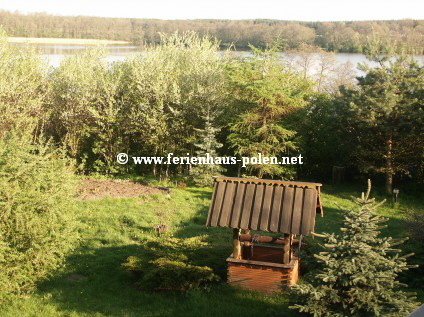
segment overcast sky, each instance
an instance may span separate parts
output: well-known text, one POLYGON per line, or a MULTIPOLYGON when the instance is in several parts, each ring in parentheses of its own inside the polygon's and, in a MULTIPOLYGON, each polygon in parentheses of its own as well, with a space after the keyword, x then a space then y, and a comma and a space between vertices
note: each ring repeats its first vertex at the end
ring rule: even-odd
POLYGON ((407 18, 416 19, 424 19, 424 0, 316 0, 259 0, 255 1, 247 0, 212 0, 207 1, 177 0, 118 0, 112 1, 106 0, 0 0, 0 9, 11 11, 17 10, 24 13, 33 12, 44 12, 62 15, 82 15, 112 17, 147 18, 172 19, 255 19, 260 18, 290 20, 315 21, 351 20, 374 20, 403 19, 407 18))

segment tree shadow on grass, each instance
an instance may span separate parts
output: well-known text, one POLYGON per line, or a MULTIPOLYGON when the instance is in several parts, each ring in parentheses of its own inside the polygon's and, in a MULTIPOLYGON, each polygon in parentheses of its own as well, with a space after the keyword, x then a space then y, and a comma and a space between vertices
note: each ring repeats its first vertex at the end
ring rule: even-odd
POLYGON ((283 312, 287 310, 287 304, 284 297, 271 297, 252 292, 244 292, 230 287, 224 284, 214 285, 204 290, 198 290, 185 293, 151 292, 141 290, 135 287, 133 277, 122 269, 121 265, 128 256, 138 254, 140 246, 131 245, 120 247, 107 247, 95 249, 83 249, 77 254, 68 258, 66 270, 40 285, 38 292, 42 295, 49 294, 50 300, 66 315, 71 314, 94 316, 204 316, 273 316, 278 312, 283 312))

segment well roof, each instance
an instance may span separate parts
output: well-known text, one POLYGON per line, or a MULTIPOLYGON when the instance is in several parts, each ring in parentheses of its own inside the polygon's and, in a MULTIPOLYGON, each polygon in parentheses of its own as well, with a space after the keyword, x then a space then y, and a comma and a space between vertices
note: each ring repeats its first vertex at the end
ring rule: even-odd
POLYGON ((292 234, 310 235, 314 229, 316 215, 319 211, 322 215, 322 206, 320 196, 320 190, 321 184, 317 183, 270 180, 249 178, 217 177, 215 179, 213 194, 206 225, 213 227, 225 227, 254 230, 292 234))

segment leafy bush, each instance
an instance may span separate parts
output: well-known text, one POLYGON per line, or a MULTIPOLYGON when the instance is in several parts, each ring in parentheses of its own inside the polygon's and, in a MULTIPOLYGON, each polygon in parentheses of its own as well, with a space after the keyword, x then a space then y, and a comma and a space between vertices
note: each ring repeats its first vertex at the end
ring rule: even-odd
POLYGON ((207 246, 200 236, 186 239, 167 238, 149 241, 145 245, 141 256, 130 256, 123 265, 124 269, 133 273, 137 280, 136 284, 144 289, 155 290, 166 290, 183 291, 203 286, 209 283, 218 281, 219 277, 213 273, 212 269, 206 266, 200 266, 193 263, 194 255, 198 249, 207 246))
POLYGON ((18 125, 28 125, 36 121, 42 122, 43 118, 43 102, 46 97, 47 86, 46 65, 35 51, 16 47, 9 44, 5 33, 0 29, 0 139, 8 131, 18 125))
POLYGON ((60 265, 66 254, 72 247, 76 239, 76 224, 72 211, 72 196, 75 192, 75 180, 68 161, 64 157, 61 151, 52 149, 48 146, 31 145, 30 132, 9 132, 0 142, 0 286, 0 302, 12 294, 21 294, 30 290, 36 282, 45 278, 60 265))

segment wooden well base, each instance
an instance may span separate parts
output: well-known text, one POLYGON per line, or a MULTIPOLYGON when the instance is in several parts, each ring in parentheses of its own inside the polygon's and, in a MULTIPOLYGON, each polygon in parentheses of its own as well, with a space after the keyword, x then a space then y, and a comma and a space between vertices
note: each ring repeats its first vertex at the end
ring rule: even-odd
POLYGON ((281 290, 283 286, 290 286, 296 284, 298 280, 299 270, 299 259, 293 256, 288 264, 282 264, 282 249, 273 247, 254 245, 253 252, 249 252, 250 247, 243 247, 243 259, 234 259, 231 254, 227 259, 228 269, 228 283, 246 290, 254 290, 266 293, 272 293, 281 290))

